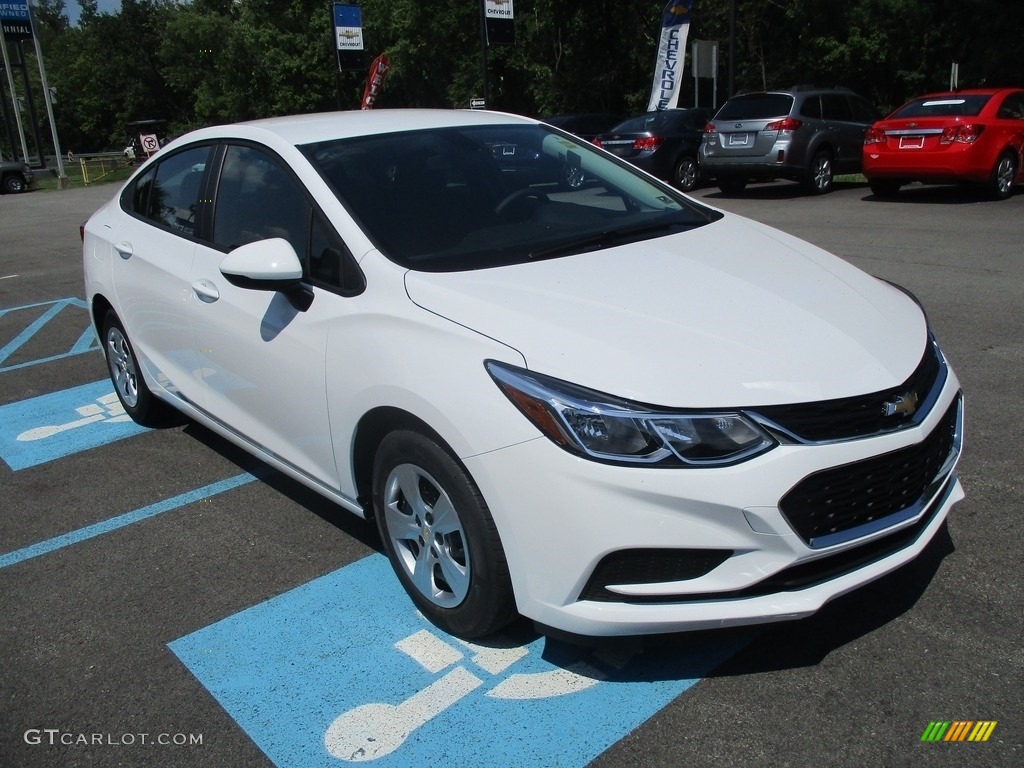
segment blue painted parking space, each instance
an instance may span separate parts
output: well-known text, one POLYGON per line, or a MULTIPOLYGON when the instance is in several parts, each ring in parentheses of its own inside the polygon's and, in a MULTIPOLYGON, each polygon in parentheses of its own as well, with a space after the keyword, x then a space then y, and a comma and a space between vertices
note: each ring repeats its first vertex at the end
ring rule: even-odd
POLYGON ((743 642, 696 638, 683 650, 634 656, 584 649, 536 636, 483 645, 464 642, 440 632, 418 614, 399 585, 385 556, 373 555, 170 643, 170 648, 276 765, 315 768, 361 761, 388 768, 444 763, 462 766, 583 766, 634 729, 737 651, 743 642))
POLYGON ((96 382, 10 404, 0 407, 0 458, 13 470, 20 470, 144 432, 145 428, 134 423, 124 411, 109 380, 104 379, 96 382))

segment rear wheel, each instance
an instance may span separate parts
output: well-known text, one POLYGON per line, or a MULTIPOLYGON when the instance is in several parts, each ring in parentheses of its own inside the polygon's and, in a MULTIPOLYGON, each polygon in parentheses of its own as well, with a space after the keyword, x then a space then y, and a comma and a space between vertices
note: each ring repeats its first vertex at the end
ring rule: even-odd
POLYGON ((804 183, 804 188, 808 193, 818 195, 830 192, 833 187, 833 169, 831 156, 824 150, 815 155, 809 167, 804 183))
POLYGON ((742 179, 726 178, 718 178, 718 185, 720 189, 724 194, 731 195, 741 193, 747 185, 746 181, 742 179))
POLYGON ((995 199, 1001 200, 1009 198, 1013 193, 1013 189, 1018 170, 1016 157, 1010 151, 1001 155, 992 171, 988 185, 988 190, 991 196, 995 199))
POLYGON ((494 523, 483 497, 468 473, 447 449, 420 432, 401 430, 384 437, 374 460, 372 498, 376 521, 385 550, 400 581, 421 612, 436 625, 454 635, 472 639, 493 633, 508 624, 517 614, 505 555, 494 523))
POLYGON ((885 180, 870 180, 869 186, 874 196, 880 198, 893 198, 897 196, 901 185, 899 181, 885 180))
POLYGON ((110 311, 106 316, 103 328, 103 346, 110 377, 118 397, 126 413, 136 422, 145 426, 156 426, 166 421, 173 414, 173 409, 150 392, 139 369, 136 356, 122 324, 114 312, 110 311))
POLYGON ((682 191, 687 192, 691 191, 696 188, 699 180, 699 167, 696 158, 691 156, 684 156, 678 160, 673 171, 672 184, 682 191))

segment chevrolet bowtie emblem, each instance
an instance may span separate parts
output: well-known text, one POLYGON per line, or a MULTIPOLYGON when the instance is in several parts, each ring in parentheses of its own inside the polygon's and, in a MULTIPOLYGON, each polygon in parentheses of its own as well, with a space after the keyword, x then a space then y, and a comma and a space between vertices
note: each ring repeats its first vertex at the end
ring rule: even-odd
POLYGON ((912 391, 907 393, 899 395, 883 404, 883 415, 888 417, 897 415, 906 416, 912 415, 916 410, 918 405, 919 399, 917 392, 912 391))

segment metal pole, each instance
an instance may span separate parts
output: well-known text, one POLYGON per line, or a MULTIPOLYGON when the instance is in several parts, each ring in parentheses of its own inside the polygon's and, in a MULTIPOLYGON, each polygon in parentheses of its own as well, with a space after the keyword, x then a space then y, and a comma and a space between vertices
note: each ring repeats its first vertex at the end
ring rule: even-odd
MULTIPOLYGON (((2 49, 2 56, 11 94, 12 105, 23 154, 23 161, 28 164, 29 158, 23 123, 21 119, 20 110, 17 101, 17 92, 15 86, 15 82, 11 68, 6 39, 0 33, 0 49, 2 49)), ((16 149, 12 146, 12 155, 15 155, 16 149)))
MULTIPOLYGON (((34 13, 31 0, 29 0, 29 18, 40 75, 46 109, 51 129, 51 134, 55 152, 58 171, 58 186, 65 189, 68 185, 68 179, 66 174, 53 111, 51 93, 48 85, 42 53, 38 35, 36 31, 34 20, 34 13)), ((42 157, 42 150, 40 146, 40 154, 42 157)))
POLYGON ((483 97, 485 108, 490 109, 487 64, 487 41, 486 28, 485 5, 485 0, 480 0, 480 13, 481 25, 480 29, 481 41, 481 65, 482 73, 483 97))
POLYGON ((733 97, 735 90, 735 67, 736 45, 736 10, 737 0, 731 0, 730 10, 729 31, 729 53, 728 76, 728 89, 727 98, 733 97))

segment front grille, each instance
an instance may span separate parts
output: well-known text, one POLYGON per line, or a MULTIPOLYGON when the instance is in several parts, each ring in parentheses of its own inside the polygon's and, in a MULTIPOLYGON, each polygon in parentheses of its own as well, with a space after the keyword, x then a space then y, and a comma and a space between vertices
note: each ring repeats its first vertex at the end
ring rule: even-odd
MULTIPOLYGON (((780 502, 780 510, 794 530, 812 547, 823 547, 868 533, 873 525, 885 527, 887 518, 904 513, 901 517, 912 517, 937 489, 934 485, 955 447, 959 407, 958 397, 929 436, 919 444, 859 462, 814 473, 803 480, 787 493, 780 502)), ((893 518, 892 523, 898 522, 900 518, 893 518)))
POLYGON ((896 387, 865 395, 808 403, 751 408, 752 415, 758 416, 803 441, 818 442, 852 439, 896 430, 919 422, 926 413, 929 394, 942 387, 945 377, 945 367, 942 363, 937 346, 930 341, 923 357, 916 369, 906 381, 896 387), (901 398, 916 398, 917 408, 911 412, 886 415, 886 404, 901 398))

